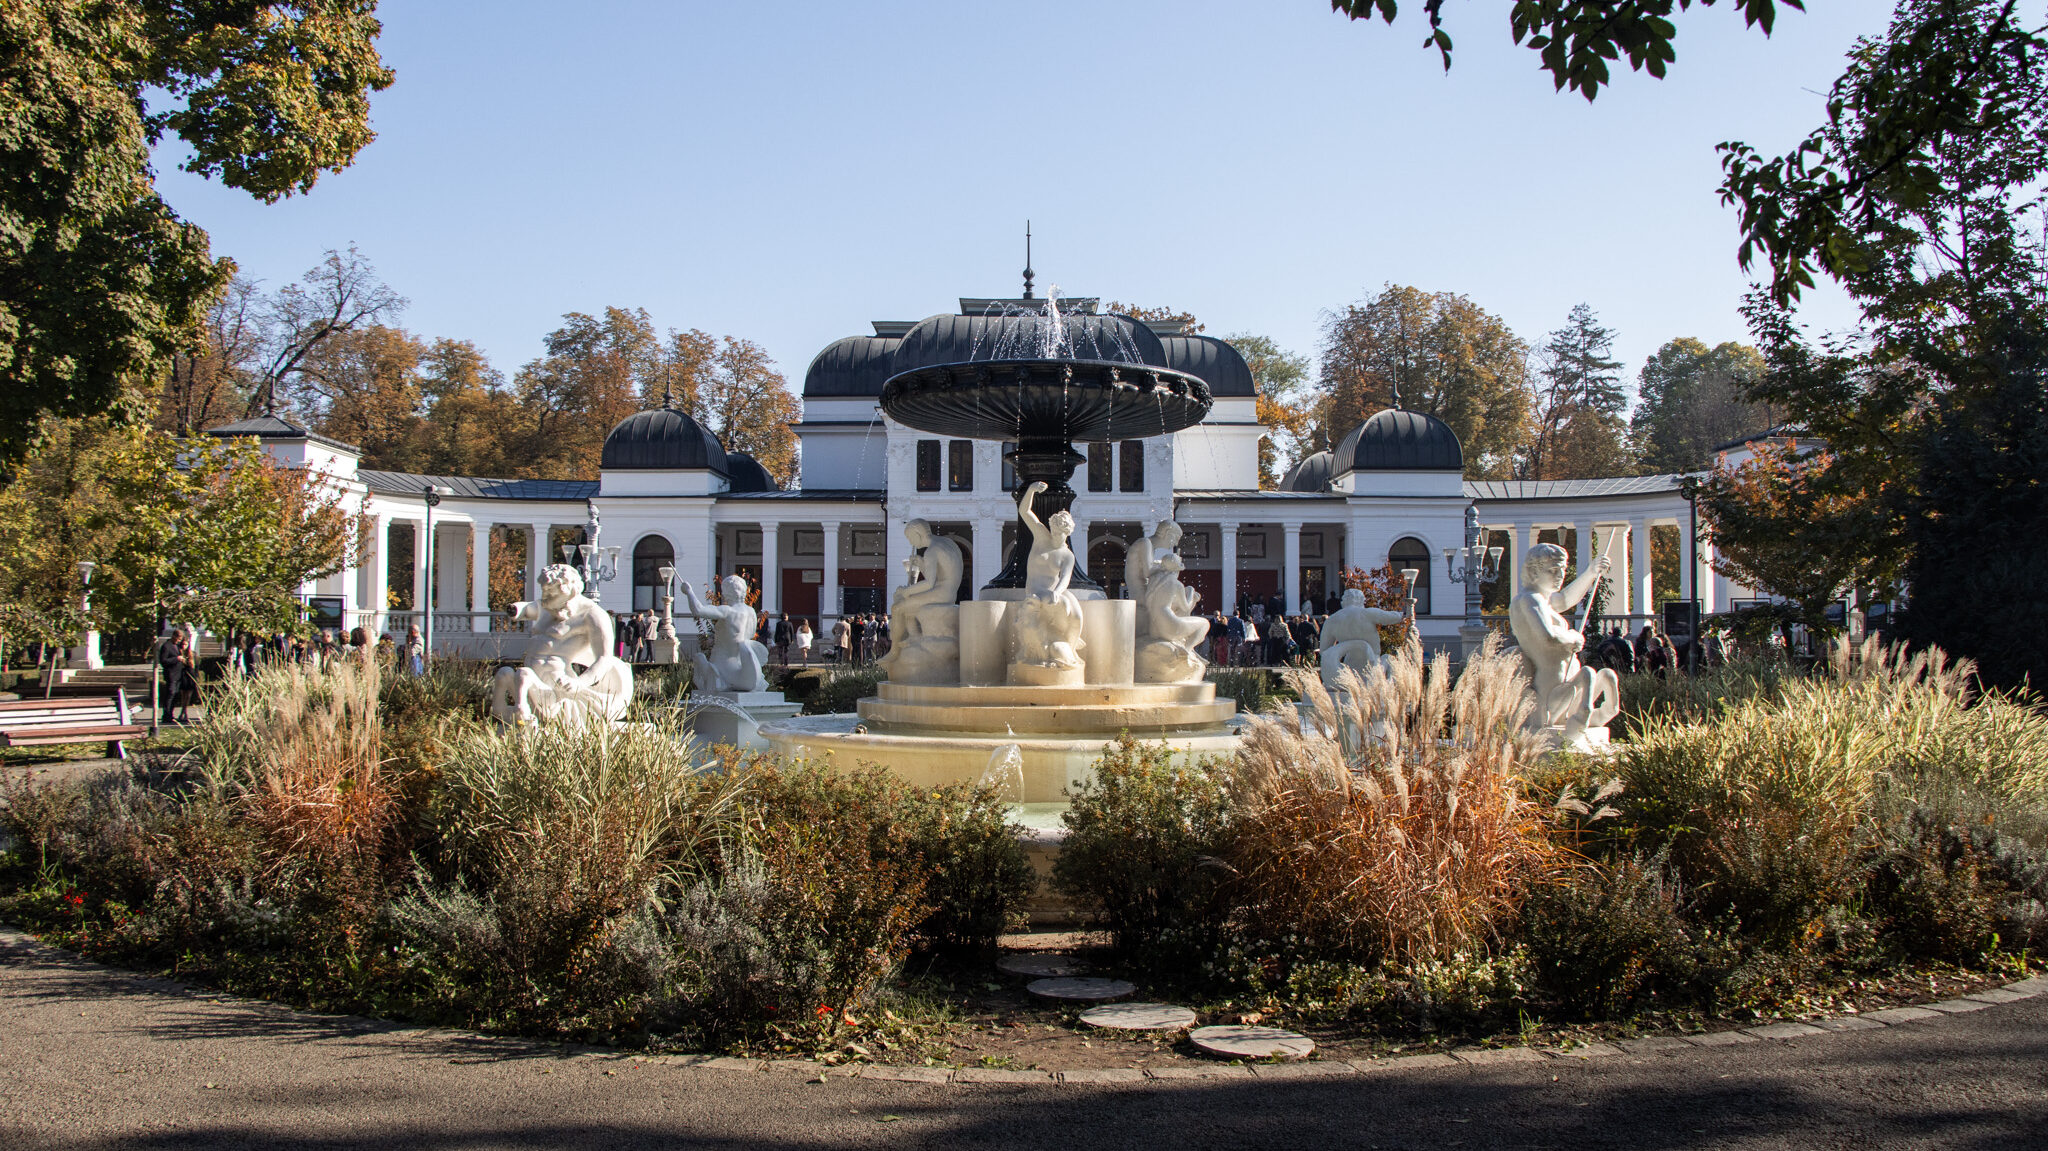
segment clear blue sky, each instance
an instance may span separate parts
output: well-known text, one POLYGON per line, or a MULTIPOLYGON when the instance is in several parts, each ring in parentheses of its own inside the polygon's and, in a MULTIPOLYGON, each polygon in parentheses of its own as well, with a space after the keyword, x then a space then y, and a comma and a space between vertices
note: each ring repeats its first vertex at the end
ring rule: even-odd
MULTIPOLYGON (((1530 52, 1510 45, 1504 2, 1449 4, 1458 59, 1448 75, 1421 42, 1419 9, 1394 28, 1344 21, 1319 0, 1045 3, 463 3, 386 0, 381 50, 399 79, 374 101, 375 143, 308 194, 272 206, 165 168, 160 185, 171 204, 270 288, 296 278, 329 248, 356 243, 411 305, 402 322, 418 334, 474 339, 509 377, 567 312, 645 306, 661 327, 695 327, 761 342, 796 386, 813 354, 876 319, 913 319, 953 308, 954 298, 1017 292, 1025 218, 1033 220, 1039 287, 1196 312, 1215 334, 1252 330, 1312 354, 1324 314, 1392 282, 1465 293, 1535 341, 1583 300, 1617 331, 1630 376, 1666 338, 1742 339, 1733 212, 1718 205, 1716 143, 1730 138, 1781 151, 1820 122, 1824 94, 1854 37, 1881 31, 1891 6, 1878 0, 1812 0, 1813 13, 1784 12, 1772 39, 1747 30, 1730 4, 1682 16, 1674 74, 1663 82, 1628 73, 1594 104, 1554 91, 1530 52)), ((1823 292, 1805 310, 1822 327, 1854 320, 1840 296, 1823 292)))

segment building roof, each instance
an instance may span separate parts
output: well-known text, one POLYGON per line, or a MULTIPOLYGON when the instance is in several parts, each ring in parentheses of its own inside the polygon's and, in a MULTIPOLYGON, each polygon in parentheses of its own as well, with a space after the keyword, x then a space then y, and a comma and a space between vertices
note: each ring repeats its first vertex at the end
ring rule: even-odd
POLYGON ((728 491, 737 493, 778 491, 779 486, 765 468, 751 454, 741 451, 727 452, 728 491))
POLYGON ((1281 482, 1281 490, 1293 492, 1325 492, 1329 490, 1333 479, 1333 455, 1325 449, 1307 456, 1294 467, 1281 482))
POLYGON ((382 495, 420 497, 429 485, 447 488, 457 497, 520 500, 582 500, 595 497, 600 489, 598 481, 489 478, 429 475, 377 470, 360 470, 356 476, 374 493, 382 495))
POLYGON ((1442 421, 1421 412, 1389 408, 1374 415, 1349 433, 1333 452, 1333 474, 1338 475, 1353 471, 1463 471, 1462 447, 1456 434, 1442 421))
POLYGON ((1752 433, 1716 446, 1711 450, 1715 453, 1731 451, 1751 445, 1759 441, 1790 438, 1804 439, 1808 438, 1804 430, 1790 424, 1780 423, 1758 432, 1752 433))
POLYGON ((266 414, 206 429, 206 433, 223 438, 250 436, 265 440, 281 440, 304 439, 359 456, 361 452, 360 447, 313 431, 289 420, 272 414, 266 414))
POLYGON ((716 498, 720 500, 773 500, 780 501, 863 502, 882 503, 886 501, 886 490, 879 488, 856 488, 840 489, 813 488, 744 492, 731 492, 719 493, 716 498))
POLYGON ((892 372, 893 353, 900 342, 900 335, 883 336, 853 336, 838 340, 828 346, 815 357, 806 372, 802 392, 804 398, 874 397, 879 395, 883 384, 892 372))
POLYGON ((637 413, 621 421, 607 436, 603 446, 600 465, 604 470, 707 470, 726 475, 728 468, 726 452, 715 436, 683 411, 666 406, 637 413))
POLYGON ((1542 481, 1516 480, 1467 480, 1464 485, 1466 496, 1476 500, 1514 500, 1559 499, 1675 493, 1684 477, 1675 473, 1644 476, 1542 481))
POLYGON ((1213 397, 1253 397, 1256 393, 1250 367, 1235 348, 1223 340, 1207 336, 1174 334, 1159 337, 1167 358, 1165 366, 1196 375, 1209 384, 1213 397))

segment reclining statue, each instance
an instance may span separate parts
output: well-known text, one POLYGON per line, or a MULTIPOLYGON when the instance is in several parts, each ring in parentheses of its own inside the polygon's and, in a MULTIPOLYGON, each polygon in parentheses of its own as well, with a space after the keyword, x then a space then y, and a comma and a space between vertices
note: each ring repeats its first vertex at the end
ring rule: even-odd
POLYGON ((1619 681, 1614 670, 1584 667, 1579 657, 1586 638, 1561 614, 1579 603, 1610 567, 1605 557, 1566 587, 1563 577, 1568 557, 1563 548, 1547 543, 1531 547, 1523 562, 1523 590, 1510 602, 1510 627, 1519 647, 1537 699, 1537 709, 1530 722, 1538 728, 1557 728, 1562 748, 1583 752, 1606 743, 1606 725, 1619 711, 1619 681))
POLYGON ((491 706, 494 717, 514 725, 551 721, 577 725, 590 721, 614 721, 624 713, 633 695, 632 667, 612 654, 615 636, 611 617, 599 604, 583 595, 583 579, 575 568, 557 563, 543 570, 539 601, 515 603, 510 610, 512 619, 533 623, 532 640, 521 668, 499 668, 492 683, 491 706))
POLYGON ((714 606, 703 601, 687 581, 679 586, 690 610, 684 614, 713 623, 711 651, 692 653, 693 691, 712 692, 763 692, 769 689, 764 671, 768 658, 767 647, 753 638, 758 628, 758 615, 747 602, 748 587, 744 578, 736 574, 726 576, 721 585, 723 604, 714 606))

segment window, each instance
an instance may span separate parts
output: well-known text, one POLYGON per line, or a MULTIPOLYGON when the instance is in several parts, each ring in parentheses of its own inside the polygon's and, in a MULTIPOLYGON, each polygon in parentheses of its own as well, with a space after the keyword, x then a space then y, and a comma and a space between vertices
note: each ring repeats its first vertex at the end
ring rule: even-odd
POLYGON ((1106 442, 1088 444, 1087 463, 1088 490, 1092 492, 1108 492, 1112 490, 1112 474, 1113 468, 1112 445, 1106 442))
POLYGON ((669 541, 658 535, 649 535, 638 541, 633 550, 633 610, 659 609, 665 585, 659 573, 659 568, 674 565, 674 551, 669 541))
POLYGON ((1126 440, 1119 445, 1119 489, 1124 492, 1141 492, 1145 490, 1144 443, 1139 440, 1126 440))
POLYGON ((1015 491, 1018 487, 1014 460, 1014 448, 1005 447, 1002 452, 1001 465, 1002 489, 1007 492, 1015 491))
POLYGON ((917 442, 915 488, 919 491, 939 491, 941 477, 940 454, 941 442, 935 439, 922 439, 917 442))
POLYGON ((1388 553, 1389 563, 1398 573, 1407 568, 1417 569, 1418 574, 1413 591, 1416 602, 1416 611, 1419 616, 1431 614, 1431 557, 1427 546, 1414 537, 1404 537, 1393 544, 1388 553))
POLYGON ((973 442, 969 440, 952 440, 948 446, 948 490, 956 492, 972 491, 974 486, 973 472, 974 464, 973 442))

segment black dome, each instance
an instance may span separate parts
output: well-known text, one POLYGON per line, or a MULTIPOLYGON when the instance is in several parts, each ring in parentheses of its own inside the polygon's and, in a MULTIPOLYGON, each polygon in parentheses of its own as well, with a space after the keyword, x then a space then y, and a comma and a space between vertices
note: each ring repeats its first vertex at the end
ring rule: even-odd
MULTIPOLYGON (((1046 321, 1035 315, 974 316, 941 314, 918 322, 902 339, 893 356, 893 374, 902 374, 921 367, 965 362, 1040 358, 1034 345, 1046 321)), ((1143 324, 1122 315, 1062 315, 1070 349, 1059 358, 1171 367, 1159 337, 1143 324)))
POLYGON ((780 489, 769 472, 751 454, 741 451, 733 451, 726 454, 728 490, 735 493, 776 491, 780 489))
POLYGON ((601 454, 601 468, 609 470, 708 470, 726 475, 729 461, 717 438, 684 412, 668 408, 641 411, 620 422, 607 436, 601 454))
POLYGON ((1333 476, 1332 453, 1326 450, 1311 454, 1298 463, 1281 482, 1280 490, 1291 492, 1308 492, 1315 493, 1329 491, 1333 476))
POLYGON ((836 341, 817 354, 807 370, 803 387, 803 396, 811 398, 854 397, 878 396, 885 381, 893 373, 891 365, 899 339, 895 337, 853 336, 836 341))
POLYGON ((1339 475, 1352 471, 1385 471, 1406 470, 1463 472, 1462 446, 1455 433, 1441 421, 1423 413, 1404 410, 1387 410, 1377 413, 1346 436, 1333 453, 1333 473, 1339 475))
POLYGON ((1209 384, 1213 397, 1251 397, 1255 395, 1254 383, 1249 367, 1239 352, 1225 340, 1195 335, 1191 336, 1161 336, 1160 341, 1166 354, 1166 366, 1196 375, 1209 384))

